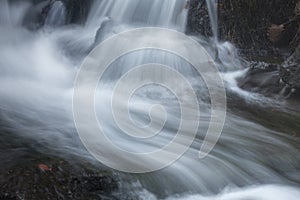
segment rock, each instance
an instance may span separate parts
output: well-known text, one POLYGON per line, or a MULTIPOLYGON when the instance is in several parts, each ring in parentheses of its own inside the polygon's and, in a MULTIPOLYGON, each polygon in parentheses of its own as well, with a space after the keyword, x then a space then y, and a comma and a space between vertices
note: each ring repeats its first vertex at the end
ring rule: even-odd
POLYGON ((3 200, 16 200, 20 199, 17 195, 9 194, 2 194, 1 196, 0 194, 0 199, 3 200))
POLYGON ((43 15, 43 9, 49 5, 47 1, 42 1, 38 3, 31 6, 27 11, 24 18, 23 22, 23 26, 27 27, 28 29, 33 30, 37 29, 43 26, 45 22, 46 16, 43 15))
POLYGON ((56 27, 65 25, 66 23, 66 8, 63 2, 61 1, 55 1, 55 2, 51 4, 47 12, 45 21, 45 25, 50 26, 56 27))
MULTIPOLYGON (((87 18, 90 8, 92 1, 80 0, 64 0, 56 1, 46 0, 42 1, 32 0, 31 1, 33 5, 28 11, 26 15, 24 20, 23 25, 32 30, 38 29, 44 25, 46 21, 48 16, 48 12, 51 11, 51 6, 58 6, 58 4, 61 8, 63 6, 61 5, 62 3, 65 8, 66 12, 65 20, 60 19, 59 25, 67 24, 72 23, 79 23, 83 24, 87 18)), ((54 24, 54 20, 58 21, 54 18, 50 24, 54 24)), ((48 17, 48 21, 50 20, 48 17)))
POLYGON ((276 96, 282 92, 285 88, 286 84, 281 82, 280 80, 279 71, 280 66, 279 65, 269 64, 261 62, 257 63, 252 63, 252 65, 247 73, 245 77, 240 78, 238 81, 238 85, 243 89, 251 92, 260 93, 266 96, 276 96))
POLYGON ((238 83, 239 87, 250 92, 259 93, 265 96, 279 98, 283 97, 287 98, 290 97, 294 97, 298 98, 299 91, 300 87, 300 69, 299 65, 291 65, 287 66, 283 64, 282 65, 276 64, 271 64, 260 62, 254 62, 245 76, 238 79, 238 83))
MULTIPOLYGON (((246 55, 257 56, 281 55, 281 52, 273 46, 266 36, 267 29, 272 24, 281 24, 287 21, 294 16, 295 0, 272 0, 268 1, 254 0, 219 0, 219 30, 220 40, 225 40, 234 43, 238 48, 242 49, 242 53, 246 55)), ((192 0, 191 3, 187 27, 187 32, 193 34, 200 34, 206 36, 211 36, 210 24, 205 1, 192 0)), ((297 22, 288 27, 283 36, 281 42, 277 45, 280 47, 288 47, 296 32, 297 22)))
POLYGON ((113 32, 114 21, 109 17, 104 17, 106 18, 103 18, 100 26, 98 30, 97 31, 95 39, 94 46, 95 46, 100 43, 106 39, 107 39, 109 33, 113 32))
POLYGON ((119 190, 118 185, 119 180, 117 176, 112 174, 112 172, 103 170, 98 166, 94 166, 90 164, 83 165, 78 163, 71 163, 65 160, 62 164, 61 159, 53 158, 46 158, 45 154, 38 158, 32 158, 36 155, 31 152, 27 152, 23 155, 15 155, 15 150, 7 150, 4 152, 11 152, 15 156, 13 160, 10 156, 2 156, 6 159, 1 160, 8 160, 9 164, 5 163, 0 163, 0 199, 7 200, 28 199, 32 200, 51 199, 72 199, 76 200, 87 199, 115 199, 114 194, 115 191, 119 190), (53 169, 47 173, 41 173, 40 170, 51 168, 43 164, 38 164, 42 161, 44 163, 49 163, 53 169))
POLYGON ((290 86, 290 87, 300 89, 300 66, 298 65, 292 65, 285 67, 281 67, 280 72, 280 76, 283 82, 284 82, 290 86))
MULTIPOLYGON (((285 62, 281 65, 277 64, 276 65, 259 62, 254 62, 245 77, 238 79, 240 88, 253 92, 260 93, 266 96, 276 96, 280 95, 287 96, 296 88, 298 89, 300 84, 300 71, 299 67, 300 61, 300 27, 296 35, 298 25, 296 21, 286 27, 279 42, 276 47, 268 40, 267 31, 271 24, 281 24, 289 20, 300 12, 300 2, 296 5, 296 0, 272 0, 268 1, 254 0, 219 0, 218 12, 219 16, 219 30, 220 40, 230 41, 238 47, 241 54, 251 60, 256 60, 259 58, 280 58, 285 58, 294 51, 294 48, 299 45, 294 54, 285 62)), ((204 36, 212 36, 211 26, 205 0, 191 0, 190 5, 190 9, 187 26, 187 33, 192 34, 200 34, 204 36)))
POLYGON ((290 87, 300 89, 300 44, 295 50, 295 51, 285 62, 280 68, 280 76, 283 82, 284 82, 290 86, 290 87))
POLYGON ((298 16, 300 16, 300 1, 298 0, 298 1, 295 7, 295 14, 298 16))
POLYGON ((84 23, 86 20, 88 16, 91 5, 93 1, 87 0, 63 0, 66 6, 67 12, 67 18, 69 23, 84 23))

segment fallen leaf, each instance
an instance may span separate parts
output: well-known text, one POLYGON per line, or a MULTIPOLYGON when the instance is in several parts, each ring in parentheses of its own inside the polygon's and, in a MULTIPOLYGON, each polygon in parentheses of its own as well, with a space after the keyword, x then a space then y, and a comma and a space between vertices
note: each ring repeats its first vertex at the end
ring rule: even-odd
POLYGON ((52 169, 47 166, 48 165, 43 164, 39 164, 38 166, 40 170, 45 171, 51 171, 52 169))

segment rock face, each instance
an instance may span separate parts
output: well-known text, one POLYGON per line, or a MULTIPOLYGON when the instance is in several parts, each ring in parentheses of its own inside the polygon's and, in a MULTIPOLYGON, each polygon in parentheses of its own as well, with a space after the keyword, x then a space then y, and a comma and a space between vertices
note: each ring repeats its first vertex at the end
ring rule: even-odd
MULTIPOLYGON (((266 36, 267 28, 272 24, 280 24, 286 22, 294 15, 294 11, 296 0, 270 0, 266 1, 258 0, 219 0, 219 25, 220 39, 233 42, 237 47, 242 49, 247 54, 252 54, 264 56, 270 54, 277 53, 273 45, 268 40, 266 36)), ((211 34, 209 19, 207 10, 205 0, 192 0, 189 16, 187 31, 188 33, 199 34, 206 36, 210 36, 211 34)), ((294 23, 289 26, 285 32, 284 39, 277 46, 288 46, 296 32, 297 23, 294 23)))
POLYGON ((51 7, 55 5, 55 3, 60 3, 64 5, 66 9, 66 22, 64 22, 68 24, 71 23, 77 23, 81 24, 84 23, 88 15, 92 1, 90 0, 65 0, 55 1, 47 0, 41 1, 33 0, 29 0, 33 5, 28 11, 26 17, 24 21, 24 25, 30 29, 35 29, 39 28, 45 24, 47 17, 48 14, 51 9, 51 7))
MULTIPOLYGON (((267 96, 289 95, 295 89, 299 90, 300 86, 300 29, 298 23, 294 22, 287 26, 280 42, 275 45, 268 40, 266 33, 271 24, 282 24, 295 16, 295 10, 296 0, 271 0, 267 1, 255 0, 218 0, 219 28, 219 39, 229 41, 233 43, 240 49, 240 53, 249 60, 256 60, 257 57, 269 57, 278 56, 286 59, 287 55, 282 55, 282 49, 289 49, 290 54, 294 52, 283 64, 269 64, 261 62, 252 62, 247 75, 239 80, 239 86, 244 89, 249 91, 261 93, 267 96)), ((212 35, 208 13, 205 0, 191 0, 187 31, 190 34, 200 34, 206 36, 212 35)))
POLYGON ((68 14, 67 13, 69 23, 84 23, 88 15, 91 5, 93 1, 91 0, 63 0, 66 5, 67 10, 68 14))

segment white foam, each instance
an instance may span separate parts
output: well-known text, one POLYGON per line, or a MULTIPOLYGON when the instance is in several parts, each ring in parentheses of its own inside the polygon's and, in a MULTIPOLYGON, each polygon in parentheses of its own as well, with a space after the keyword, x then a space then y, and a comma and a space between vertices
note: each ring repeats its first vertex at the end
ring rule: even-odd
POLYGON ((176 197, 168 198, 168 200, 299 200, 300 198, 300 189, 286 186, 272 185, 266 185, 264 186, 260 186, 252 187, 244 189, 237 189, 230 191, 225 191, 219 195, 213 196, 191 195, 192 196, 176 197))

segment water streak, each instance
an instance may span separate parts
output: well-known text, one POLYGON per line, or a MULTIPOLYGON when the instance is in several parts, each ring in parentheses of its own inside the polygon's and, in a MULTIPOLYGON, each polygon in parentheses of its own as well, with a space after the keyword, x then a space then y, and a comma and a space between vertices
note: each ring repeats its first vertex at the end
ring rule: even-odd
MULTIPOLYGON (((109 138, 122 148, 135 152, 150 151, 167 143, 172 139, 180 120, 180 110, 175 96, 163 88, 154 86, 142 88, 130 101, 132 118, 138 123, 145 124, 149 123, 148 108, 155 103, 161 103, 168 112, 168 120, 161 136, 151 141, 142 141, 130 140, 116 127, 109 109, 111 95, 114 81, 136 65, 152 62, 157 62, 171 66, 189 78, 198 95, 202 114, 199 132, 196 140, 188 152, 172 166, 156 173, 141 175, 135 177, 143 189, 127 192, 131 195, 136 194, 142 199, 154 198, 226 200, 251 198, 256 200, 299 199, 299 190, 288 187, 299 180, 299 150, 294 146, 290 137, 245 119, 235 112, 229 112, 221 140, 209 157, 204 160, 198 160, 198 151, 201 145, 211 116, 209 97, 205 84, 188 63, 169 53, 156 51, 140 51, 128 55, 116 61, 107 72, 105 81, 100 84, 96 97, 98 118, 105 124, 104 128, 109 134, 109 138), (235 191, 219 192, 230 186, 239 189, 235 191), (246 189, 253 185, 262 185, 253 189, 246 189), (275 183, 279 186, 262 186, 275 183)), ((183 31, 187 13, 184 0, 109 0, 95 1, 85 26, 49 27, 36 31, 29 31, 21 25, 29 5, 23 4, 10 4, 5 0, 0 2, 0 71, 0 114, 6 125, 2 127, 21 138, 29 138, 36 142, 30 147, 41 150, 41 146, 46 147, 45 154, 54 154, 67 157, 71 154, 88 157, 85 150, 80 143, 74 127, 72 112, 72 97, 73 83, 81 62, 95 44, 96 35, 101 36, 104 30, 108 36, 114 34, 115 30, 121 27, 125 29, 144 26, 161 26, 183 31), (108 23, 106 30, 100 25, 112 19, 113 23, 108 23)), ((221 58, 223 71, 236 70, 239 66, 237 52, 232 52, 233 46, 226 42, 220 49, 219 57, 221 58)), ((211 14, 214 36, 217 42, 217 19, 215 2, 207 0, 211 14)), ((62 22, 54 20, 65 12, 58 0, 48 18, 51 23, 62 22)), ((190 95, 178 84, 182 96, 188 100, 190 95)), ((131 181, 123 181, 123 187, 133 188, 131 181)), ((236 82, 227 76, 227 80, 232 81, 228 86, 237 87, 236 82)), ((139 74, 133 81, 138 81, 148 74, 139 74)), ((156 73, 161 78, 168 78, 168 74, 156 73)), ((209 42, 208 49, 216 45, 209 42)), ((115 46, 106 51, 114 51, 115 46)), ((120 99, 120 104, 128 103, 120 99)), ((185 49, 189 48, 182 44, 185 49)))

